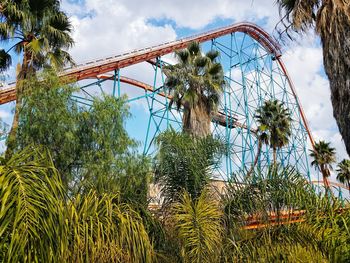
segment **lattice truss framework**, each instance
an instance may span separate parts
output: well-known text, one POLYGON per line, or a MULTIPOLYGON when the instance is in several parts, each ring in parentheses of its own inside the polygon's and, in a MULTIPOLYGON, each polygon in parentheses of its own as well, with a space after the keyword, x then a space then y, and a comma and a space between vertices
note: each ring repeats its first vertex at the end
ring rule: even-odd
MULTIPOLYGON (((66 76, 71 74, 81 80, 76 83, 81 89, 71 98, 86 106, 90 107, 94 97, 108 94, 118 97, 126 95, 133 117, 125 124, 131 136, 141 143, 140 152, 153 155, 155 150, 154 141, 158 134, 171 126, 177 130, 181 130, 181 112, 177 112, 174 108, 169 108, 169 95, 163 87, 166 77, 162 71, 162 67, 169 63, 176 63, 172 54, 174 45, 184 47, 184 43, 192 39, 199 39, 204 52, 214 48, 220 52, 220 59, 225 71, 225 77, 229 85, 224 89, 218 113, 213 115, 212 126, 213 135, 225 141, 226 151, 221 163, 215 168, 214 176, 225 179, 234 175, 239 177, 244 176, 253 164, 257 151, 258 142, 256 133, 257 125, 255 117, 256 110, 267 100, 277 99, 283 102, 288 108, 292 117, 292 134, 288 145, 277 151, 278 162, 283 166, 293 166, 309 180, 314 184, 316 192, 323 192, 324 188, 319 173, 315 172, 310 173, 310 162, 308 158, 308 150, 311 146, 311 136, 308 132, 299 102, 283 64, 278 56, 268 35, 263 30, 252 24, 244 23, 238 24, 211 31, 181 40, 168 43, 90 62, 80 65, 76 68, 67 69, 62 75, 66 76), (108 67, 115 59, 121 61, 125 58, 132 61, 125 66, 118 65, 115 70, 110 70, 113 66, 108 67), (156 58, 146 59, 141 58, 148 52, 159 52, 166 55, 156 58), (95 74, 94 69, 109 73, 95 74), (221 35, 213 38, 208 36, 217 34, 221 35), (106 64, 108 70, 103 69, 106 64), (85 74, 79 75, 81 70, 85 74)), ((264 144, 256 169, 265 169, 272 161, 272 149, 264 144)), ((15 83, 11 83, 9 88, 1 90, 0 105, 15 99, 15 83)), ((339 184, 334 183, 330 186, 336 195, 342 198, 344 190, 339 184)))
MULTIPOLYGON (((289 85, 288 78, 274 56, 259 43, 248 35, 240 32, 236 32, 202 43, 203 52, 213 48, 220 52, 220 61, 224 67, 226 80, 230 85, 224 90, 219 109, 221 119, 213 119, 212 125, 213 135, 224 140, 226 144, 226 153, 221 164, 217 169, 216 175, 225 178, 231 175, 249 170, 257 152, 257 137, 256 133, 257 125, 255 118, 256 109, 263 104, 265 100, 277 99, 283 102, 291 112, 292 118, 292 133, 289 144, 277 152, 278 159, 282 166, 293 165, 310 180, 309 162, 307 154, 308 142, 307 132, 300 115, 298 104, 289 85)), ((142 116, 133 116, 141 120, 132 123, 143 124, 143 134, 138 132, 138 140, 142 141, 144 154, 152 154, 154 147, 154 138, 162 131, 171 126, 177 130, 181 130, 181 113, 169 108, 169 95, 163 87, 166 77, 162 72, 163 64, 173 63, 173 56, 166 56, 151 63, 144 62, 102 76, 96 81, 87 84, 85 80, 80 83, 82 92, 73 97, 86 105, 98 93, 107 93, 116 96, 127 94, 131 107, 143 105, 144 109, 142 116), (125 83, 129 75, 143 86, 142 91, 125 83), (142 72, 140 77, 137 73, 138 69, 142 72), (148 76, 144 75, 147 70, 148 76), (147 123, 143 120, 147 119, 147 123)), ((265 167, 272 162, 272 150, 264 144, 258 163, 259 168, 265 167)))

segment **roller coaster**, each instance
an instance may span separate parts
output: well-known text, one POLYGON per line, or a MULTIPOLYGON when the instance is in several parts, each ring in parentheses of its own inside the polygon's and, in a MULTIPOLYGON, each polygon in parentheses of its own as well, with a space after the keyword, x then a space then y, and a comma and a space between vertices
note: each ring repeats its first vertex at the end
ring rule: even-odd
MULTIPOLYGON (((256 109, 269 99, 277 99, 283 102, 289 109, 292 116, 292 132, 289 144, 277 151, 278 162, 283 166, 293 166, 321 191, 323 183, 317 176, 312 176, 308 158, 308 149, 314 146, 314 141, 306 117, 292 81, 282 60, 282 54, 280 46, 271 36, 258 26, 250 23, 239 23, 224 27, 174 41, 80 64, 66 69, 59 74, 69 82, 74 83, 80 87, 80 91, 71 98, 84 105, 90 106, 95 95, 108 94, 118 97, 127 94, 131 109, 138 108, 136 117, 138 139, 143 142, 143 154, 151 154, 154 150, 154 138, 162 131, 170 127, 181 130, 181 112, 177 112, 174 108, 169 107, 171 96, 164 87, 165 75, 162 69, 165 65, 173 63, 171 55, 174 51, 184 48, 192 41, 197 41, 201 43, 204 50, 214 49, 220 51, 220 61, 223 66, 228 85, 224 91, 218 112, 212 114, 212 131, 214 136, 225 141, 226 151, 221 164, 215 168, 215 177, 222 178, 243 174, 249 169, 254 161, 258 146, 257 133, 257 124, 254 117, 256 109)), ((11 83, 0 90, 0 104, 5 104, 16 99, 15 83, 11 83)), ((257 170, 267 166, 272 162, 272 150, 266 144, 262 150, 258 161, 257 170)), ((343 185, 331 183, 333 191, 337 193, 339 197, 343 196, 343 191, 348 189, 343 185)))

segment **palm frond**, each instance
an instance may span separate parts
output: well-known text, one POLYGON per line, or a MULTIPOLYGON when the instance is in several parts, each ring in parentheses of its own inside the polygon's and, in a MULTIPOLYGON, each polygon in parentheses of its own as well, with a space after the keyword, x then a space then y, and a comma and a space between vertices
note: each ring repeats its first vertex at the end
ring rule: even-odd
POLYGON ((187 190, 193 198, 198 197, 207 183, 213 166, 218 163, 222 150, 222 144, 210 136, 206 138, 199 138, 194 140, 190 135, 178 133, 171 129, 159 135, 155 140, 159 150, 155 162, 155 180, 160 184, 162 194, 165 199, 165 206, 178 200, 182 191, 187 190))
POLYGON ((0 52, 0 72, 2 72, 6 70, 10 67, 12 63, 12 59, 10 55, 11 54, 9 54, 3 49, 1 49, 0 52))
POLYGON ((182 255, 186 262, 215 262, 219 258, 221 247, 221 240, 223 233, 222 216, 222 212, 215 201, 209 198, 209 193, 205 191, 198 198, 193 200, 187 192, 183 194, 180 201, 173 208, 176 227, 182 248, 182 255))
POLYGON ((205 57, 199 56, 195 58, 194 62, 195 66, 199 73, 200 75, 202 72, 202 68, 203 68, 207 65, 208 61, 209 60, 205 57))
POLYGON ((215 63, 213 64, 209 67, 208 72, 210 75, 215 76, 222 73, 223 71, 222 65, 219 63, 215 63))
POLYGON ((85 196, 77 195, 69 205, 68 212, 69 232, 71 235, 69 253, 66 260, 72 262, 84 262, 88 261, 95 262, 153 262, 154 252, 146 231, 138 214, 128 206, 119 202, 119 196, 104 194, 101 196, 96 194, 96 192, 91 191, 85 196))
POLYGON ((189 57, 190 55, 188 51, 189 50, 180 50, 175 52, 177 59, 178 57, 179 62, 183 64, 187 64, 188 62, 189 57))
POLYGON ((215 50, 211 50, 209 51, 204 55, 207 57, 211 60, 212 64, 213 63, 215 62, 218 57, 219 59, 220 54, 219 51, 215 50))
POLYGON ((194 57, 200 54, 201 52, 200 44, 198 42, 194 41, 193 41, 188 44, 187 49, 191 57, 194 57))
POLYGON ((0 233, 1 261, 6 262, 20 262, 36 260, 44 262, 47 261, 60 261, 62 253, 66 249, 64 211, 62 203, 64 200, 63 190, 59 175, 55 169, 48 153, 42 153, 37 149, 29 147, 28 148, 16 154, 4 165, 0 166, 0 223, 0 233))
POLYGON ((350 189, 350 160, 346 159, 344 159, 336 166, 338 167, 336 171, 337 171, 337 180, 342 183, 347 185, 350 189))

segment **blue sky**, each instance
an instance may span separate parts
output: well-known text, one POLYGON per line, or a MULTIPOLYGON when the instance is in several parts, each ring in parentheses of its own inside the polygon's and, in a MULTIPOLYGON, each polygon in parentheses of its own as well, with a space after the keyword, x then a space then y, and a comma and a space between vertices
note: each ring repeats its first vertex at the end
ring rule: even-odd
MULTIPOLYGON (((279 20, 279 12, 274 0, 250 0, 246 1, 234 0, 143 0, 81 0, 77 1, 63 0, 62 7, 68 14, 74 26, 73 36, 76 43, 71 53, 77 63, 121 53, 125 51, 170 41, 179 38, 236 22, 247 21, 256 23, 264 28, 268 32, 273 34, 274 27, 279 20)), ((283 53, 282 57, 294 82, 311 127, 315 138, 331 141, 337 150, 337 156, 339 160, 347 156, 345 149, 333 117, 330 101, 329 83, 323 71, 322 56, 322 51, 319 44, 319 39, 311 32, 294 42, 288 42, 282 46, 283 53)), ((11 121, 11 105, 0 107, 0 116, 7 121, 11 121)), ((145 109, 139 108, 133 112, 139 114, 145 109)), ((149 76, 143 76, 146 81, 149 76)), ((13 70, 9 73, 13 76, 13 70)))

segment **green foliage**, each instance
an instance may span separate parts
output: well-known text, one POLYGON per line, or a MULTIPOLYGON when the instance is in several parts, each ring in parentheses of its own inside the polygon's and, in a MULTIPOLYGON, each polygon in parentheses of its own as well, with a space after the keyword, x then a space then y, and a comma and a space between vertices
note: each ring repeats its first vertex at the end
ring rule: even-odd
POLYGON ((25 97, 20 117, 16 143, 19 150, 33 144, 45 146, 51 154, 55 166, 59 171, 65 186, 69 188, 69 193, 87 193, 92 189, 102 194, 107 192, 112 193, 121 192, 121 198, 138 203, 147 204, 147 189, 150 173, 150 166, 149 159, 136 154, 134 148, 136 144, 127 134, 124 127, 125 120, 129 117, 128 108, 125 104, 124 98, 118 99, 108 96, 94 99, 91 107, 80 107, 71 97, 76 90, 73 86, 65 85, 51 72, 47 72, 40 79, 34 78, 24 81, 28 95, 25 97))
POLYGON ((24 52, 22 69, 20 73, 21 78, 25 78, 26 74, 41 67, 50 65, 56 69, 61 68, 67 62, 72 62, 72 58, 65 50, 69 48, 73 45, 73 40, 70 35, 72 27, 67 15, 60 10, 60 1, 54 0, 40 0, 32 1, 22 0, 18 1, 4 0, 1 3, 1 12, 0 17, 1 21, 0 32, 0 40, 5 41, 11 40, 14 44, 10 50, 0 49, 0 71, 8 68, 11 64, 11 58, 9 51, 13 48, 17 54, 24 52))
POLYGON ((311 228, 301 224, 294 224, 289 226, 285 225, 281 225, 276 227, 267 227, 257 230, 248 230, 228 235, 225 245, 223 257, 225 262, 306 262, 327 262, 322 253, 315 246, 315 239, 311 228))
POLYGON ((94 192, 90 192, 85 196, 78 195, 72 201, 68 203, 68 233, 71 233, 71 238, 69 246, 66 252, 66 260, 70 262, 151 262, 154 255, 153 249, 141 219, 139 215, 127 205, 120 203, 118 195, 112 195, 108 194, 98 195, 94 192))
POLYGON ((242 185, 237 185, 236 181, 231 182, 228 193, 223 200, 225 207, 226 221, 228 234, 224 245, 225 249, 226 261, 231 262, 232 258, 236 261, 255 262, 349 262, 349 212, 347 208, 343 209, 341 203, 335 199, 330 199, 326 196, 319 196, 315 194, 310 184, 307 183, 303 177, 292 169, 278 168, 274 166, 266 174, 262 172, 254 177, 249 179, 242 185), (279 224, 275 225, 269 224, 269 216, 274 215, 278 221, 292 214, 293 211, 302 211, 303 215, 298 217, 304 221, 291 224, 279 224), (253 219, 266 226, 251 230, 244 229, 244 225, 253 219))
POLYGON ((197 199, 193 200, 187 192, 184 192, 179 202, 173 207, 175 224, 181 246, 181 254, 184 262, 196 262, 201 263, 208 262, 217 262, 220 255, 223 229, 222 218, 222 212, 218 206, 217 201, 213 199, 208 191, 203 191, 197 199))
POLYGON ((348 188, 350 188, 350 160, 346 159, 344 159, 338 164, 337 168, 338 167, 336 171, 337 171, 337 180, 342 183, 347 185, 348 188))
POLYGON ((126 204, 122 203, 118 195, 110 194, 101 195, 92 191, 83 196, 79 194, 71 199, 67 198, 56 170, 47 152, 43 154, 35 148, 29 148, 16 154, 5 164, 0 167, 0 262, 154 262, 155 254, 142 220, 138 213, 126 204))
MULTIPOLYGON (((0 167, 0 261, 5 262, 191 262, 348 262, 350 258, 349 210, 342 207, 339 201, 317 196, 302 176, 293 170, 273 166, 266 172, 261 172, 240 185, 233 181, 229 184, 226 195, 220 200, 208 189, 203 190, 194 198, 184 190, 170 209, 170 216, 165 218, 164 225, 160 225, 155 215, 151 215, 146 208, 141 206, 136 210, 124 202, 122 194, 99 193, 92 190, 83 194, 67 195, 48 151, 30 147, 17 153, 0 167), (269 224, 270 215, 276 216, 276 221, 282 220, 294 211, 303 211, 300 222, 291 224, 269 224), (250 230, 243 228, 252 219, 266 225, 250 230)), ((178 140, 177 136, 188 136, 169 131, 170 136, 178 140)))
POLYGON ((253 178, 249 178, 241 184, 233 180, 229 183, 227 194, 223 198, 223 203, 225 208, 227 236, 225 243, 225 261, 230 262, 233 257, 233 261, 254 262, 310 262, 303 254, 311 253, 313 261, 320 262, 324 259, 323 253, 318 248, 318 239, 313 230, 312 225, 305 222, 301 222, 292 224, 280 224, 274 225, 270 223, 271 216, 275 216, 275 222, 280 222, 291 216, 294 211, 304 211, 304 215, 302 215, 298 218, 306 220, 309 216, 316 216, 319 212, 318 197, 313 191, 312 187, 305 181, 304 177, 291 168, 282 168, 278 166, 271 166, 267 172, 260 171, 253 178), (251 221, 262 224, 266 226, 255 229, 249 230, 244 229, 244 226, 251 221), (302 254, 296 258, 295 254, 302 254))
POLYGON ((57 171, 54 167, 47 152, 42 152, 34 148, 27 148, 14 156, 6 163, 0 166, 0 248, 0 262, 32 262, 36 261, 43 262, 54 261, 60 258, 61 252, 67 244, 65 240, 65 219, 62 215, 64 211, 63 205, 64 195, 63 189, 57 171))
POLYGON ((297 210, 304 210, 315 206, 317 197, 313 190, 311 185, 305 180, 304 176, 295 171, 293 168, 284 168, 277 166, 271 166, 266 172, 260 171, 251 178, 246 179, 242 184, 232 179, 229 184, 226 196, 224 198, 225 210, 230 222, 235 222, 238 224, 244 224, 247 220, 247 215, 256 214, 263 222, 268 220, 270 215, 275 213, 276 217, 286 215, 297 210))
POLYGON ((156 182, 160 182, 162 194, 165 199, 165 203, 170 203, 178 200, 181 192, 186 190, 190 195, 194 199, 200 196, 202 191, 210 179, 213 167, 218 164, 220 155, 222 151, 223 146, 218 140, 214 139, 210 136, 203 138, 194 138, 188 134, 178 133, 171 129, 159 135, 156 140, 159 149, 155 162, 155 176, 156 182))
POLYGON ((339 203, 335 205, 331 206, 327 209, 322 208, 323 215, 321 216, 310 218, 309 221, 313 231, 317 237, 317 244, 318 248, 330 262, 350 262, 350 233, 349 229, 350 225, 350 213, 347 207, 344 211, 339 203))
POLYGON ((203 55, 200 46, 198 42, 191 42, 186 49, 180 50, 175 53, 175 57, 179 62, 175 65, 164 66, 163 70, 166 76, 165 87, 169 92, 172 97, 170 107, 174 102, 178 111, 183 107, 183 130, 194 135, 204 137, 210 134, 210 123, 211 119, 210 115, 212 111, 216 111, 219 103, 219 100, 226 82, 225 82, 223 69, 221 64, 217 62, 219 55, 218 51, 212 50, 203 55))
POLYGON ((7 54, 5 50, 1 49, 0 52, 0 72, 3 72, 4 70, 9 68, 12 63, 12 59, 10 55, 8 53, 7 54))
MULTIPOLYGON (((263 105, 257 109, 255 117, 258 124, 259 137, 258 139, 263 143, 270 146, 274 152, 274 163, 276 163, 276 150, 288 144, 291 133, 291 120, 292 122, 291 114, 288 109, 284 106, 283 102, 276 100, 268 100, 270 101, 265 101, 263 105)), ((259 143, 259 147, 261 148, 261 143, 259 143)), ((260 154, 260 149, 258 149, 260 154)))
POLYGON ((78 145, 76 144, 78 133, 77 121, 79 112, 78 107, 74 102, 69 99, 75 89, 71 86, 61 85, 59 78, 50 73, 46 73, 41 80, 34 78, 24 81, 27 95, 20 116, 18 133, 16 141, 17 149, 22 149, 33 144, 46 146, 50 150, 55 166, 63 176, 63 180, 66 185, 70 181, 72 166, 81 153, 78 145))

